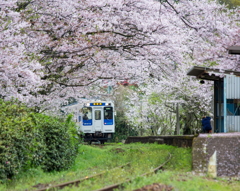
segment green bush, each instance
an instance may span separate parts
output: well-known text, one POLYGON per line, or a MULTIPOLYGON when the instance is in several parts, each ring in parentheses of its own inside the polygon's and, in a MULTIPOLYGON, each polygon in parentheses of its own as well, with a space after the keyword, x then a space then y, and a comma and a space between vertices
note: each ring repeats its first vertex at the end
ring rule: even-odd
POLYGON ((128 136, 137 136, 138 134, 137 130, 135 130, 131 123, 128 123, 125 115, 124 112, 117 112, 117 116, 115 118, 115 125, 116 125, 115 129, 115 133, 113 138, 111 142, 121 142, 121 140, 126 140, 128 136))
POLYGON ((58 170, 68 169, 74 161, 77 154, 77 150, 78 140, 75 138, 77 134, 74 121, 73 123, 70 116, 65 120, 60 118, 48 116, 42 114, 36 113, 31 109, 16 101, 4 101, 0 99, 0 180, 2 180, 13 177, 21 171, 34 167, 42 166, 40 167, 46 171, 58 170))
POLYGON ((39 149, 35 153, 35 158, 34 160, 35 166, 41 165, 45 171, 59 170, 68 169, 73 163, 77 154, 77 150, 78 142, 75 137, 77 136, 75 125, 72 121, 70 115, 66 121, 61 120, 61 119, 48 116, 40 114, 37 114, 37 126, 39 131, 38 133, 39 135, 37 139, 39 149), (42 137, 44 139, 41 139, 41 135, 42 137))

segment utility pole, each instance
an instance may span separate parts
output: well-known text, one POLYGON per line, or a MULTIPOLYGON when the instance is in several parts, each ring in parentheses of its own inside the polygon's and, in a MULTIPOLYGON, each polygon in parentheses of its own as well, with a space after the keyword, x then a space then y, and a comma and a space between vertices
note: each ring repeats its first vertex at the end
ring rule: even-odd
POLYGON ((176 105, 177 104, 176 108, 176 112, 177 124, 176 122, 177 135, 181 134, 180 133, 180 128, 179 115, 179 104, 177 101, 176 105))

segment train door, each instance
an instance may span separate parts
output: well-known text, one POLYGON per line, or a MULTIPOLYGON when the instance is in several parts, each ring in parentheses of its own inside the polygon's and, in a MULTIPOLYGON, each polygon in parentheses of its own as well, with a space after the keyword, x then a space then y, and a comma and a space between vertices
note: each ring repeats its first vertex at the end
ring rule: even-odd
POLYGON ((102 131, 102 112, 100 108, 98 109, 94 109, 94 123, 95 131, 102 131))

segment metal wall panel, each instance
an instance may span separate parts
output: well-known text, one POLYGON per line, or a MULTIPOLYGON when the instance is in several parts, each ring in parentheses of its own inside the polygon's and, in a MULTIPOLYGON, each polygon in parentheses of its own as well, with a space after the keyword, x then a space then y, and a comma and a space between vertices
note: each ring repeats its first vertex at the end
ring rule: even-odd
POLYGON ((227 93, 226 91, 226 97, 227 95, 226 99, 240 99, 240 77, 239 77, 232 75, 226 75, 226 79, 225 77, 226 83, 226 87, 227 85, 226 89, 227 93))
POLYGON ((227 121, 226 125, 227 123, 226 131, 229 132, 240 132, 240 116, 227 116, 227 121))
MULTIPOLYGON (((224 77, 225 83, 225 87, 224 91, 226 91, 225 94, 224 100, 225 100, 224 104, 227 104, 227 100, 232 99, 240 99, 240 77, 238 77, 234 75, 226 75, 225 79, 224 77)), ((225 115, 224 117, 226 121, 225 120, 224 126, 225 132, 240 132, 240 115, 235 115, 235 113, 232 114, 234 115, 230 115, 227 111, 225 111, 225 115)), ((225 105, 225 110, 228 110, 226 109, 230 106, 225 105)), ((233 101, 236 103, 238 102, 233 101)))

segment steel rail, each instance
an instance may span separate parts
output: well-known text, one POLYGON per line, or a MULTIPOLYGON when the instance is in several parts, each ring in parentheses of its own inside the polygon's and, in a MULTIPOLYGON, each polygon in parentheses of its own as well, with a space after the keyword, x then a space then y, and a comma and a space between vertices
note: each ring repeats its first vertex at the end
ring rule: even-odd
MULTIPOLYGON (((131 182, 135 179, 129 179, 125 181, 117 184, 111 185, 94 191, 114 191, 114 189, 121 188, 125 187, 122 185, 129 182, 131 182)), ((151 174, 157 173, 160 169, 164 169, 163 168, 170 160, 172 156, 170 152, 169 155, 168 159, 164 162, 164 163, 157 167, 158 168, 153 169, 153 171, 145 173, 141 175, 140 176, 140 177, 147 176, 151 174)))
MULTIPOLYGON (((89 176, 87 176, 83 178, 72 181, 67 182, 55 185, 49 186, 47 186, 43 188, 36 190, 37 191, 49 191, 59 189, 61 189, 68 186, 77 186, 82 182, 89 179, 104 175, 107 171, 105 171, 103 172, 95 175, 89 176)), ((122 168, 126 166, 128 166, 132 163, 129 162, 125 164, 114 168, 109 170, 113 170, 118 168, 122 168)))

